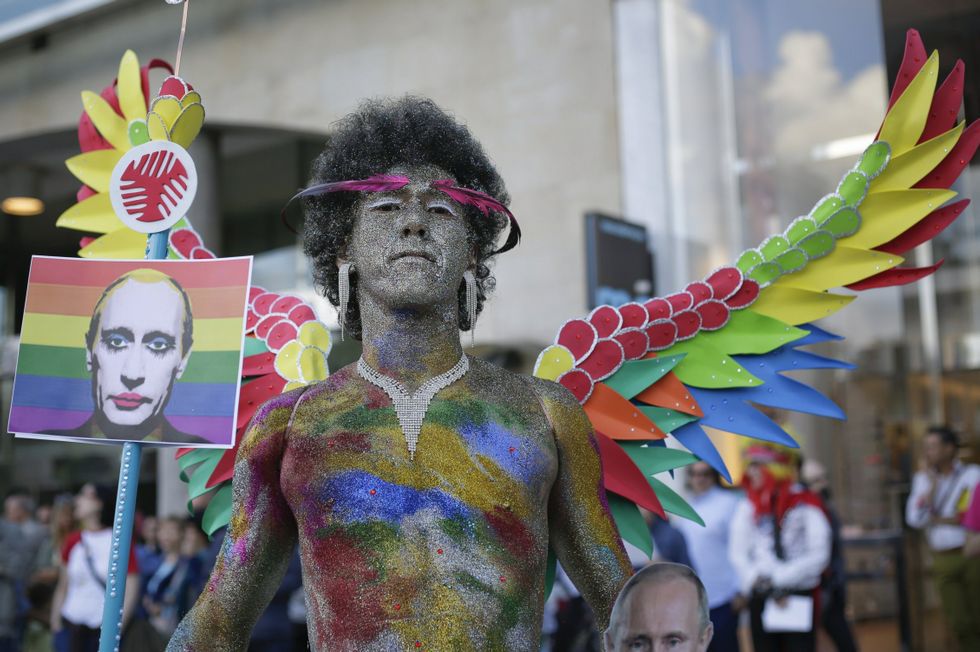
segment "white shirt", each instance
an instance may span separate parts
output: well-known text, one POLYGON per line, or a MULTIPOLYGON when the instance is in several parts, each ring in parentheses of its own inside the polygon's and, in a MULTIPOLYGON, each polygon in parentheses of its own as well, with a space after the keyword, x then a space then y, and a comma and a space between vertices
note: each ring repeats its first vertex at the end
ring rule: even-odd
POLYGON ((710 609, 730 602, 739 591, 738 577, 727 555, 731 523, 736 508, 740 500, 739 493, 714 486, 704 493, 690 496, 689 503, 705 522, 704 527, 686 519, 678 519, 673 523, 684 535, 692 562, 707 591, 710 609))
POLYGON ((964 546, 966 536, 964 528, 959 525, 950 525, 944 524, 930 525, 930 521, 935 517, 949 518, 958 517, 958 506, 964 495, 968 495, 980 480, 980 465, 964 465, 957 461, 951 474, 939 476, 934 497, 937 502, 931 509, 923 504, 931 485, 929 475, 924 471, 917 472, 913 478, 911 492, 906 505, 906 520, 909 526, 918 529, 925 528, 927 540, 931 549, 938 551, 955 549, 964 546))
POLYGON ((780 530, 784 559, 778 559, 775 554, 772 516, 756 521, 752 504, 748 499, 741 499, 732 518, 729 545, 729 557, 736 571, 742 592, 748 595, 759 577, 769 577, 774 589, 795 590, 808 590, 819 586, 822 573, 829 563, 832 543, 830 525, 822 510, 805 502, 789 509, 783 517, 780 530))
POLYGON ((111 528, 98 531, 81 531, 81 541, 73 545, 69 544, 66 563, 67 583, 66 597, 61 611, 63 618, 74 624, 97 628, 101 627, 105 590, 104 583, 100 583, 94 576, 86 559, 85 546, 92 557, 93 565, 100 578, 105 581, 109 563, 111 540, 111 528))

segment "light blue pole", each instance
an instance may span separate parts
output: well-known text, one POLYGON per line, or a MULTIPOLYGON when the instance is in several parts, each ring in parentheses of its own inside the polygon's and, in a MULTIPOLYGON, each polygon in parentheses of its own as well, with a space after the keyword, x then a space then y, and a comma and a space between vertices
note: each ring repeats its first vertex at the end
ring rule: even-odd
MULTIPOLYGON (((117 490, 117 499, 112 531, 109 567, 107 577, 99 652, 118 652, 121 640, 121 626, 125 593, 125 589, 134 523, 136 500, 140 471, 142 444, 130 442, 123 445, 117 490)), ((146 259, 166 259, 169 241, 169 230, 148 235, 146 259)))

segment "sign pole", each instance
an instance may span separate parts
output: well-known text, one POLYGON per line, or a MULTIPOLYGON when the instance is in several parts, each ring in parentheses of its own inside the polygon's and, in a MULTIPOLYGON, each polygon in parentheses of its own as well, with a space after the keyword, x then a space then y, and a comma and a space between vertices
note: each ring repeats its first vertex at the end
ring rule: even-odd
MULTIPOLYGON (((142 443, 128 442, 123 445, 117 489, 117 497, 113 523, 108 574, 107 578, 99 652, 118 652, 121 643, 123 611, 130 553, 135 522, 136 499, 141 465, 142 443)), ((163 259, 167 257, 170 229, 148 235, 146 259, 163 259)))
MULTIPOLYGON (((107 578, 99 652, 118 652, 122 638, 122 624, 127 575, 135 521, 135 511, 143 444, 138 442, 128 442, 123 445, 117 490, 117 498, 113 523, 108 574, 107 578)), ((145 258, 149 260, 162 260, 168 257, 170 228, 148 235, 145 258)), ((189 0, 183 0, 184 4, 176 60, 175 76, 179 76, 180 63, 187 23, 189 0)), ((170 4, 178 4, 182 0, 166 0, 170 4)))

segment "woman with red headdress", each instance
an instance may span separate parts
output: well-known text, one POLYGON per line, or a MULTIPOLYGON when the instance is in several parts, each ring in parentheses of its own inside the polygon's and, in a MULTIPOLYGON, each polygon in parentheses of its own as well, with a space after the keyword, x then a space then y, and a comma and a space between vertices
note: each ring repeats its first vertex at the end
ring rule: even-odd
POLYGON ((742 480, 747 496, 738 506, 732 519, 729 554, 738 576, 742 593, 749 596, 753 649, 757 652, 775 652, 779 650, 802 652, 815 650, 815 627, 819 620, 818 593, 822 575, 829 563, 832 543, 830 526, 820 497, 796 482, 797 451, 782 446, 754 441, 742 451, 746 469, 742 480))

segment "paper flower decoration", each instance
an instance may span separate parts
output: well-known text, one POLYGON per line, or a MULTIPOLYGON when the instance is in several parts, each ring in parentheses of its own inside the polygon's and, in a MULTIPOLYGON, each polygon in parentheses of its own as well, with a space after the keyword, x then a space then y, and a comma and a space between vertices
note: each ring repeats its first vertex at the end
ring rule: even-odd
POLYGON ((187 148, 200 132, 205 116, 204 108, 199 94, 192 87, 179 77, 170 76, 163 82, 159 94, 150 105, 146 120, 150 138, 154 140, 168 140, 187 148))
MULTIPOLYGON (((57 225, 99 235, 82 237, 80 256, 102 258, 139 258, 144 255, 146 237, 125 227, 114 212, 108 193, 113 170, 128 152, 154 142, 167 144, 156 151, 188 147, 200 131, 204 117, 200 95, 185 82, 172 74, 163 83, 157 98, 149 105, 149 70, 159 68, 174 72, 168 64, 155 59, 141 69, 136 55, 128 50, 121 59, 118 79, 99 95, 85 91, 82 95, 85 111, 80 118, 78 131, 81 154, 66 161, 70 171, 83 182, 76 204, 60 217, 57 225)), ((236 453, 246 426, 260 405, 283 391, 325 379, 329 372, 327 361, 331 346, 329 331, 317 320, 312 307, 301 299, 251 287, 246 319, 242 380, 237 409, 237 443, 235 449, 181 449, 177 455, 190 500, 209 493, 213 497, 204 514, 203 527, 210 534, 229 521, 231 509, 231 483, 236 453)), ((215 253, 208 249, 185 217, 170 228, 168 257, 180 259, 215 258, 215 253)))
POLYGON ((191 227, 187 226, 182 228, 171 230, 169 237, 171 254, 180 259, 210 259, 216 257, 215 253, 203 245, 203 241, 199 234, 191 227))
POLYGON ((78 202, 58 217, 57 226, 98 235, 82 238, 79 256, 96 258, 140 258, 146 249, 146 236, 125 227, 114 211, 109 196, 110 179, 116 165, 129 150, 154 140, 167 140, 186 148, 199 133, 204 115, 199 95, 178 77, 168 77, 161 89, 161 94, 154 102, 154 111, 149 115, 149 73, 151 69, 162 69, 173 72, 169 64, 155 59, 142 68, 135 53, 128 50, 121 59, 116 81, 98 94, 88 91, 82 91, 83 113, 79 121, 78 134, 82 153, 65 161, 69 171, 83 183, 77 195, 78 202))
POLYGON ((277 373, 288 381, 284 391, 288 391, 326 378, 328 374, 328 354, 331 347, 330 333, 320 321, 307 321, 299 327, 297 337, 281 347, 276 355, 275 366, 277 373))

